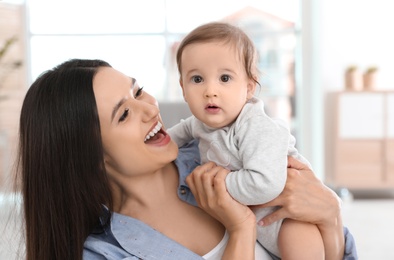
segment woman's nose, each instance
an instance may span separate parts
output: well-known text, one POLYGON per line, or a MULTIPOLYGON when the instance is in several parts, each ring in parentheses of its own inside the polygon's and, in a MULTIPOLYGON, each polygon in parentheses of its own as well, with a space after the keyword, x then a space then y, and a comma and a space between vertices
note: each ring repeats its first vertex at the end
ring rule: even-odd
POLYGON ((136 111, 141 115, 143 121, 147 122, 151 120, 156 117, 158 117, 159 113, 158 103, 157 102, 153 97, 146 95, 147 96, 143 99, 139 100, 134 100, 135 104, 134 106, 136 111))
POLYGON ((151 118, 155 118, 158 117, 159 113, 159 109, 157 105, 155 104, 150 103, 146 102, 142 102, 143 104, 142 111, 142 115, 143 121, 149 121, 153 119, 151 118))

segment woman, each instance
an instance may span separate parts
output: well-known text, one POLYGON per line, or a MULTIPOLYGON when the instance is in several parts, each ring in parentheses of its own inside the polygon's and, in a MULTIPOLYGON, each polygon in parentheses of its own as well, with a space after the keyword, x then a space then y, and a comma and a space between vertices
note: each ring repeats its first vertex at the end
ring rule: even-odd
MULTIPOLYGON (((43 74, 33 83, 24 100, 20 120, 20 160, 19 169, 21 173, 25 215, 27 259, 149 259, 199 259, 203 256, 208 259, 220 258, 227 259, 254 259, 254 255, 265 254, 264 250, 255 245, 255 218, 250 209, 234 201, 225 190, 224 181, 227 170, 210 163, 198 167, 198 148, 193 142, 179 152, 163 128, 156 100, 141 89, 135 79, 128 77, 99 60, 71 60, 43 74)), ((296 161, 288 160, 295 166, 290 165, 289 180, 282 196, 264 206, 283 205, 282 209, 262 221, 266 224, 284 217, 292 218, 317 224, 321 230, 323 238, 333 242, 333 250, 343 256, 344 240, 337 197, 327 189, 307 170, 300 168, 296 161), (306 205, 302 204, 306 191, 293 189, 306 183, 317 192, 306 200, 306 205), (297 167, 306 174, 304 179, 298 175, 297 167), (323 207, 329 208, 326 212, 320 211, 323 207), (316 198, 323 200, 316 203, 316 198)), ((352 245, 352 239, 346 243, 347 248, 352 245)), ((355 253, 354 247, 346 251, 355 253)))

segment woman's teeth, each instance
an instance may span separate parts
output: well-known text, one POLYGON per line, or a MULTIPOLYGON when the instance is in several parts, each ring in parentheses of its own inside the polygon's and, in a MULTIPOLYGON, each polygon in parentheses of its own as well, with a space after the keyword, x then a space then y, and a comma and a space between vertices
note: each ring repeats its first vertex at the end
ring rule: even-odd
POLYGON ((159 132, 162 127, 162 125, 159 121, 158 123, 152 131, 150 132, 149 133, 145 138, 144 142, 148 140, 159 132))

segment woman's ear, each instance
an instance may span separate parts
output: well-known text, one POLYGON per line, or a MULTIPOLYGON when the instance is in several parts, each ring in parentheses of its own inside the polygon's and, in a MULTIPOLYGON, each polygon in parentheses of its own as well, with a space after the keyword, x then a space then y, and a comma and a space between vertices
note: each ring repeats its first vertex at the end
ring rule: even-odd
POLYGON ((103 157, 104 161, 104 164, 107 165, 109 161, 110 158, 109 157, 105 152, 103 157))

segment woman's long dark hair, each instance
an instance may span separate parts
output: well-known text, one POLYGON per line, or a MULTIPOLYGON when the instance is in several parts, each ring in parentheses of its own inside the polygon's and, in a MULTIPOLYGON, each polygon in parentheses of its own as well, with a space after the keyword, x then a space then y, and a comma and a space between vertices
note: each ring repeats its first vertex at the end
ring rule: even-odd
POLYGON ((98 223, 103 204, 112 207, 111 193, 104 166, 100 127, 96 103, 93 88, 93 78, 100 67, 110 67, 108 63, 98 60, 70 60, 42 74, 30 87, 25 97, 21 111, 18 171, 20 175, 24 206, 26 252, 28 260, 65 259, 82 259, 84 241, 92 230, 98 223))

